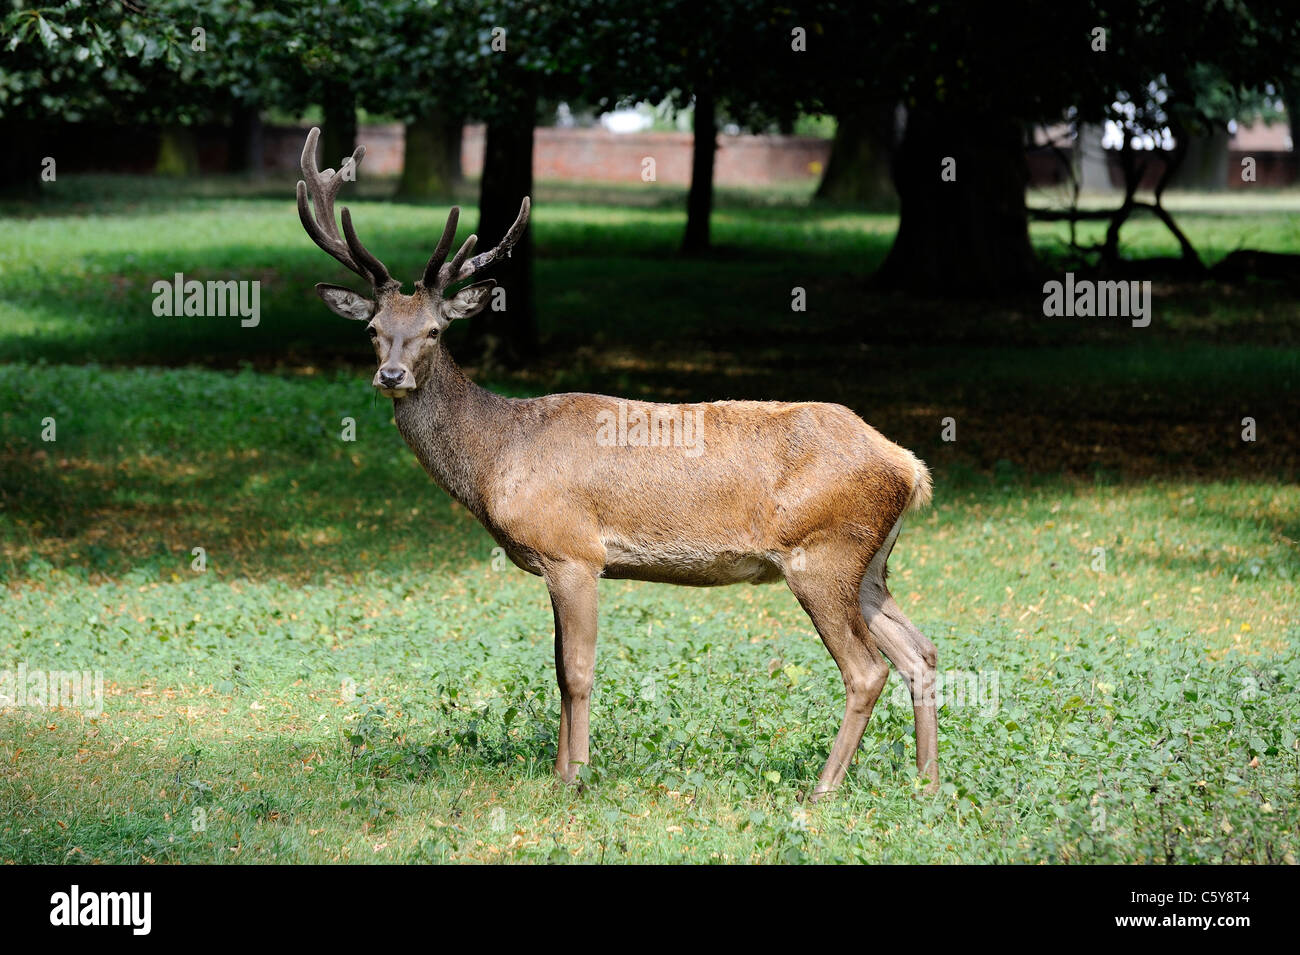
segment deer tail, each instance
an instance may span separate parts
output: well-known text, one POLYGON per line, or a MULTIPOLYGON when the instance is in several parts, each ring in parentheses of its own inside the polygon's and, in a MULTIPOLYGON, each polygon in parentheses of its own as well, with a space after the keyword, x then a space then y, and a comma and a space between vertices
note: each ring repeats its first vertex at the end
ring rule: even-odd
POLYGON ((909 451, 905 451, 912 470, 913 485, 910 499, 904 513, 909 513, 922 510, 930 504, 932 499, 932 481, 930 471, 925 463, 909 451))

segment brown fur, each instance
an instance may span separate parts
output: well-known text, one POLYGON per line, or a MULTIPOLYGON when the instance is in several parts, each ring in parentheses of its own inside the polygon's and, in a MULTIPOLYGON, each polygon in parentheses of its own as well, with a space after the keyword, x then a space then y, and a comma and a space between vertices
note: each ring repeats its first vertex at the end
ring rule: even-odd
MULTIPOLYGON (((890 442, 845 407, 830 404, 725 401, 690 405, 660 405, 589 394, 561 394, 513 400, 489 393, 466 379, 441 344, 419 349, 409 377, 415 387, 394 401, 397 428, 433 478, 477 517, 518 567, 545 578, 556 602, 558 590, 587 588, 569 627, 591 632, 566 668, 564 634, 558 638, 559 675, 585 718, 594 653, 595 579, 601 576, 700 586, 787 580, 843 670, 850 699, 845 724, 813 797, 829 792, 841 781, 888 671, 880 657, 893 659, 912 687, 918 722, 918 768, 937 786, 934 708, 935 650, 894 604, 884 585, 885 563, 904 514, 930 502, 929 470, 908 451, 890 442), (638 410, 652 420, 656 411, 679 423, 687 413, 698 420, 698 450, 674 446, 601 445, 597 440, 598 415, 618 416, 620 403, 629 418, 638 410)), ((588 750, 570 734, 556 764, 562 778, 571 779, 588 750)), ((379 340, 381 366, 392 354, 379 340)))
POLYGON ((886 564, 905 514, 929 504, 932 484, 925 465, 842 406, 832 404, 729 401, 684 405, 651 404, 589 394, 559 394, 515 400, 493 394, 467 380, 442 345, 441 334, 454 319, 471 316, 485 306, 493 283, 471 286, 445 298, 444 290, 507 251, 527 224, 528 201, 502 245, 467 261, 474 237, 445 265, 458 218, 455 210, 414 294, 406 296, 357 239, 345 214, 345 239, 331 221, 335 180, 314 171, 314 141, 310 137, 303 164, 317 204, 331 215, 327 225, 312 221, 300 187, 300 213, 313 238, 344 264, 373 279, 374 300, 337 286, 317 286, 319 294, 337 314, 367 323, 379 362, 373 385, 394 399, 395 424, 426 470, 442 488, 473 513, 519 567, 544 579, 551 595, 556 627, 555 660, 563 707, 555 772, 569 782, 589 757, 589 707, 595 659, 598 577, 625 578, 698 586, 784 580, 809 615, 843 674, 847 695, 846 714, 812 797, 830 792, 842 781, 888 673, 885 656, 896 664, 912 688, 919 765, 933 792, 938 784, 934 688, 936 649, 905 617, 885 586, 886 564))

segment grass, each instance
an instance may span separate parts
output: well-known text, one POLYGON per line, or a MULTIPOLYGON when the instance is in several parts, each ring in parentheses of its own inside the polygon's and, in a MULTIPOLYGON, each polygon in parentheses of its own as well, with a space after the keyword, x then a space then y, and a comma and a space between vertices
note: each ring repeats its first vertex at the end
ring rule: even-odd
MULTIPOLYGON (((1296 307, 1269 286, 1162 288, 1151 328, 1045 321, 1031 301, 952 307, 865 293, 863 280, 888 247, 894 220, 884 215, 756 202, 724 203, 715 225, 723 250, 701 263, 671 254, 682 216, 668 205, 537 204, 538 290, 547 355, 528 372, 489 381, 512 394, 575 387, 666 398, 795 397, 844 401, 935 466, 936 508, 910 523, 891 562, 891 584, 911 616, 937 643, 949 690, 939 721, 944 792, 924 798, 911 778, 911 711, 892 678, 840 798, 811 810, 801 801, 824 761, 843 706, 839 674, 784 586, 703 591, 606 580, 593 721, 596 758, 581 794, 551 784, 559 696, 553 686, 550 609, 541 582, 502 563, 490 538, 426 478, 366 385, 368 353, 352 324, 331 319, 308 290, 338 271, 302 237, 289 201, 178 194, 111 198, 92 180, 50 210, 11 208, 0 278, 0 669, 102 671, 103 710, 27 707, 0 711, 0 860, 22 862, 504 861, 1294 862, 1300 817, 1300 629, 1294 621, 1298 559, 1296 307), (148 284, 177 270, 199 278, 262 278, 264 321, 154 318, 148 284), (791 286, 809 288, 810 312, 789 313, 791 286), (1244 415, 1257 418, 1259 440, 1239 440, 1244 415), (942 417, 956 418, 957 441, 940 439, 942 417), (41 441, 43 418, 55 418, 57 441, 41 441)), ((1189 210, 1180 222, 1208 248, 1295 248, 1295 205, 1241 213, 1189 210)), ((363 202, 354 210, 369 245, 408 276, 419 269, 440 210, 363 202)), ((1173 254, 1158 231, 1136 223, 1131 238, 1142 254, 1173 254)), ((1035 230, 1050 257, 1056 231, 1035 230)))

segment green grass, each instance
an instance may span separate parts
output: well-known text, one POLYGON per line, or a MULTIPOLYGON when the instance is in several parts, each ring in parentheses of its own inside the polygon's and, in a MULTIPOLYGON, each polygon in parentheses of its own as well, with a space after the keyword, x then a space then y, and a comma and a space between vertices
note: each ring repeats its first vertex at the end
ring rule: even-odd
MULTIPOLYGON (((538 204, 538 295, 548 354, 531 370, 489 382, 513 394, 576 387, 643 396, 816 398, 846 402, 935 467, 936 508, 910 522, 891 563, 891 587, 940 652, 940 668, 976 691, 939 711, 943 793, 921 796, 911 773, 911 711, 892 678, 841 796, 810 810, 802 801, 825 758, 844 704, 838 672, 785 587, 693 589, 604 581, 594 717, 595 760, 582 793, 555 788, 550 778, 558 717, 548 600, 541 582, 501 563, 488 536, 421 472, 367 385, 369 352, 353 324, 331 319, 308 290, 339 271, 301 235, 289 201, 179 194, 104 200, 93 182, 51 210, 11 209, 0 280, 0 668, 102 671, 104 713, 30 707, 0 711, 0 862, 503 861, 1294 862, 1300 811, 1300 627, 1294 621, 1300 507, 1295 305, 1267 286, 1165 288, 1151 329, 1046 322, 1028 301, 952 307, 866 293, 862 284, 892 237, 889 216, 725 201, 715 224, 722 252, 699 263, 672 254, 682 215, 670 205, 538 204), (197 277, 263 279, 263 324, 153 318, 148 283, 178 270, 197 277), (789 313, 789 288, 809 288, 810 312, 789 313), (1258 419, 1259 441, 1240 442, 1242 416, 1258 419), (958 441, 940 440, 942 417, 957 418, 958 441), (43 418, 56 419, 57 441, 41 441, 43 418), (356 441, 340 440, 344 416, 356 420, 356 441), (205 548, 206 571, 191 569, 193 547, 205 548)), ((369 245, 409 276, 421 266, 441 210, 363 202, 355 210, 369 245)), ((1296 247, 1294 210, 1185 215, 1184 227, 1226 252, 1241 238, 1277 251, 1296 247)), ((1143 254, 1172 254, 1172 244, 1134 225, 1143 254)))

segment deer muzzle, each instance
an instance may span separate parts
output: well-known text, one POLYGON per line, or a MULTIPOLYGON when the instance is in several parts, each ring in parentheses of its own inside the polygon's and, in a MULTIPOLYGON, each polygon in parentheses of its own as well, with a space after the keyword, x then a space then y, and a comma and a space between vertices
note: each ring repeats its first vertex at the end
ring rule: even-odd
POLYGON ((414 390, 416 386, 411 372, 407 369, 400 367, 390 367, 384 366, 377 371, 372 382, 373 386, 381 391, 385 396, 397 398, 404 397, 407 392, 414 390))

